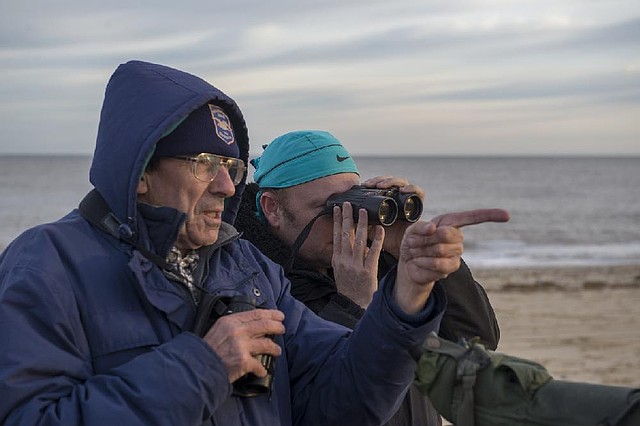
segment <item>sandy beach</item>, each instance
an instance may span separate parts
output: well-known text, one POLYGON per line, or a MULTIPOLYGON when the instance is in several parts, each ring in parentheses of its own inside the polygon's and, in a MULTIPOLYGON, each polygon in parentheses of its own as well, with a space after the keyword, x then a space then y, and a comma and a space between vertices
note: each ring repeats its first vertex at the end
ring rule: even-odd
POLYGON ((474 276, 486 289, 499 321, 502 337, 497 351, 533 360, 542 363, 555 379, 636 387, 640 387, 640 264, 635 266, 548 268, 486 269, 473 269, 474 276))

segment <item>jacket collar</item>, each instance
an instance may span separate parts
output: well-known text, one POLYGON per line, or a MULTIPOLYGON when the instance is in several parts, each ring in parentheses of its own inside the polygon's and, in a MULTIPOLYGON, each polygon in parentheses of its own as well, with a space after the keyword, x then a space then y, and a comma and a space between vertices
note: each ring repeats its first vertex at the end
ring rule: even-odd
MULTIPOLYGON (((158 207, 138 202, 139 218, 145 226, 137 226, 141 231, 141 238, 145 241, 149 241, 150 249, 163 258, 167 257, 171 249, 175 244, 180 228, 187 219, 187 215, 175 209, 167 207, 158 207)), ((238 231, 231 225, 222 221, 217 241, 208 248, 207 253, 211 253, 228 242, 239 237, 238 231)))

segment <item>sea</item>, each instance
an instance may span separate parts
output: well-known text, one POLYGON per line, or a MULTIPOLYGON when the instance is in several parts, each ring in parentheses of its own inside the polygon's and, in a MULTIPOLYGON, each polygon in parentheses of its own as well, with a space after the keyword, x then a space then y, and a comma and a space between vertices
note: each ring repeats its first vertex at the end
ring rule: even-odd
MULTIPOLYGON (((464 227, 465 243, 464 259, 472 268, 621 265, 640 263, 640 157, 375 157, 355 156, 362 179, 380 175, 402 176, 426 190, 424 221, 443 213, 485 208, 502 208, 510 212, 510 221, 506 223, 487 223, 464 227)), ((88 178, 91 156, 6 156, 0 156, 0 251, 24 230, 41 223, 55 221, 77 206, 82 198, 91 188, 88 178)))

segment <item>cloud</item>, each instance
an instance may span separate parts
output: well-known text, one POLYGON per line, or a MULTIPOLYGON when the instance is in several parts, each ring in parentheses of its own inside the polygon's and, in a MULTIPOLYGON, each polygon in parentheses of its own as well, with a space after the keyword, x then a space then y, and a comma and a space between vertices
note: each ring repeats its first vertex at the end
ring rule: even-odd
MULTIPOLYGON (((245 113, 252 137, 263 142, 284 131, 300 127, 331 128, 357 142, 356 150, 386 153, 393 138, 395 151, 408 152, 423 149, 414 142, 426 139, 419 133, 429 128, 429 134, 451 143, 430 148, 463 152, 530 152, 538 148, 514 141, 535 140, 539 149, 581 150, 579 143, 605 132, 618 138, 618 146, 609 140, 599 146, 603 153, 614 146, 629 147, 628 141, 640 133, 640 125, 630 117, 638 113, 640 4, 631 0, 598 1, 540 0, 532 3, 513 0, 470 1, 368 0, 314 2, 238 0, 234 1, 135 2, 115 0, 98 5, 92 2, 32 0, 28 2, 4 2, 0 7, 0 153, 31 150, 91 151, 106 80, 118 64, 134 58, 166 64, 200 75, 235 98, 245 113), (47 113, 38 115, 39 126, 32 125, 34 104, 47 113), (559 146, 549 145, 530 135, 533 130, 559 146)), ((640 153, 640 147, 630 147, 630 152, 640 153)))
POLYGON ((514 82, 503 84, 492 85, 464 90, 456 90, 431 96, 427 95, 424 100, 456 100, 475 101, 498 100, 517 100, 555 98, 569 98, 599 100, 604 101, 608 99, 614 103, 622 99, 640 104, 640 75, 630 75, 622 72, 616 73, 598 74, 585 76, 581 78, 561 79, 562 78, 552 80, 541 78, 537 80, 514 82))

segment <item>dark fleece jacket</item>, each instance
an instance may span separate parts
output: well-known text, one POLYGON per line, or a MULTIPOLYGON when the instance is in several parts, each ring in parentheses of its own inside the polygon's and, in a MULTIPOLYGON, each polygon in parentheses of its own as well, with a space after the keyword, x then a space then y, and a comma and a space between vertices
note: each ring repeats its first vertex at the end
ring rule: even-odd
MULTIPOLYGON (((464 338, 479 336, 482 342, 490 349, 496 349, 499 337, 499 331, 496 317, 483 288, 474 280, 468 267, 462 262, 460 269, 441 282, 447 294, 448 306, 443 317, 439 333, 441 337, 454 341, 464 338)), ((337 291, 336 284, 330 270, 328 275, 310 269, 299 259, 295 259, 291 268, 284 271, 292 283, 291 292, 294 297, 300 300, 321 317, 353 329, 364 313, 364 309, 348 298, 337 291)), ((245 189, 235 223, 236 228, 243 233, 243 237, 253 243, 265 254, 280 265, 287 265, 292 251, 268 230, 267 226, 256 216, 255 198, 258 190, 257 184, 251 182, 245 189)), ((439 426, 443 423, 428 399, 421 395, 415 386, 411 386, 399 409, 385 426, 407 426, 412 425, 439 426)), ((383 276, 398 261, 387 253, 383 253, 379 262, 379 277, 383 276)))
MULTIPOLYGON (((462 338, 469 339, 477 335, 486 347, 493 350, 497 347, 499 336, 498 323, 485 291, 474 279, 467 265, 462 261, 460 269, 441 281, 446 292, 448 303, 440 328, 439 335, 445 339, 456 341, 462 338)), ((338 292, 333 277, 307 268, 304 263, 296 259, 291 270, 285 272, 292 283, 292 294, 325 319, 353 328, 364 312, 360 306, 338 292)), ((266 226, 256 217, 255 198, 258 188, 255 183, 249 183, 245 189, 235 224, 236 228, 243 233, 243 238, 249 240, 270 258, 281 265, 286 265, 292 251, 268 230, 266 226)), ((382 254, 379 264, 380 268, 379 275, 383 275, 398 261, 386 252, 382 254)))

